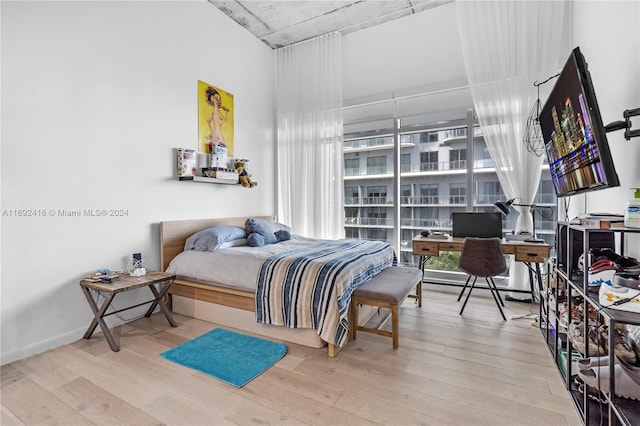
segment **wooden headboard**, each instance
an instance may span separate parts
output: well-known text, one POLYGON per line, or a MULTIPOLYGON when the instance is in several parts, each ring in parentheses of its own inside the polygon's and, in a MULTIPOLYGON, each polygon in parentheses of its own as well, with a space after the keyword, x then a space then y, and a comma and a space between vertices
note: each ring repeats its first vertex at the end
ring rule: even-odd
POLYGON ((188 220, 165 221, 160 223, 161 263, 162 271, 165 271, 172 259, 184 250, 185 241, 190 236, 198 231, 219 225, 228 225, 244 227, 245 222, 249 217, 263 219, 271 222, 275 222, 275 216, 248 216, 244 217, 236 217, 188 220))

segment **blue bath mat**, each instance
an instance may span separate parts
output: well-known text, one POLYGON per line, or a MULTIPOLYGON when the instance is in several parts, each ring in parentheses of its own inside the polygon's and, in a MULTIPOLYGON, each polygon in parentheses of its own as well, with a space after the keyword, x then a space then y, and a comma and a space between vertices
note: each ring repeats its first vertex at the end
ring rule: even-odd
POLYGON ((159 354, 164 358, 210 375, 220 380, 240 388, 265 371, 283 357, 287 351, 286 345, 220 328, 217 328, 185 343, 159 354))

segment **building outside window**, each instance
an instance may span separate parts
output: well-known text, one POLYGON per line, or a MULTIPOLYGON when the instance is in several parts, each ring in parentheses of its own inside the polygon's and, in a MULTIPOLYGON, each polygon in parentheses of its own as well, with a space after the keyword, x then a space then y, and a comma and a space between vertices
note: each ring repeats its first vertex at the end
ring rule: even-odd
MULTIPOLYGON (((405 117, 400 104, 386 110, 379 105, 353 107, 345 111, 344 142, 345 167, 357 168, 360 163, 345 161, 357 155, 367 168, 366 173, 356 174, 345 173, 345 234, 348 238, 375 239, 392 243, 397 252, 400 264, 418 267, 418 258, 412 255, 411 240, 423 229, 450 233, 452 229, 452 212, 498 212, 493 204, 499 200, 506 200, 481 131, 472 109, 463 107, 442 112, 434 111, 417 114, 414 102, 405 117), (399 158, 397 171, 394 165, 394 158, 399 158), (358 204, 352 201, 360 196, 358 204)), ((553 246, 555 234, 556 199, 546 162, 542 167, 542 178, 534 203, 554 209, 542 217, 536 212, 537 235, 553 246)), ((459 254, 452 252, 431 258, 424 267, 440 274, 446 280, 465 280, 466 276, 456 271, 459 254)), ((514 211, 503 219, 503 232, 512 232, 518 214, 514 211)), ((424 102, 425 110, 440 102, 424 102)))

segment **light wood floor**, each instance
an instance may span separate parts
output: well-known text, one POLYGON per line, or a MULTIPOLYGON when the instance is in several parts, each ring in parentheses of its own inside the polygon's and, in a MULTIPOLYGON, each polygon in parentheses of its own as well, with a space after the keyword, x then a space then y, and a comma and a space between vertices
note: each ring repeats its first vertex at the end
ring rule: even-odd
MULTIPOLYGON (((423 308, 417 308, 414 300, 407 300, 400 309, 400 348, 394 351, 389 338, 363 332, 333 359, 327 358, 325 349, 310 349, 289 343, 287 355, 273 367, 241 389, 163 359, 159 353, 215 328, 214 324, 177 315, 178 328, 171 328, 161 315, 139 319, 115 330, 121 341, 121 352, 112 352, 101 334, 2 367, 0 423, 4 426, 18 424, 37 425, 132 424, 203 425, 236 424, 328 424, 351 425, 367 424, 408 425, 419 424, 454 425, 580 425, 579 420, 539 330, 526 319, 502 321, 492 299, 472 296, 463 317, 458 315, 459 304, 455 294, 425 290, 423 308)), ((538 310, 535 306, 507 301, 506 317, 538 310)))

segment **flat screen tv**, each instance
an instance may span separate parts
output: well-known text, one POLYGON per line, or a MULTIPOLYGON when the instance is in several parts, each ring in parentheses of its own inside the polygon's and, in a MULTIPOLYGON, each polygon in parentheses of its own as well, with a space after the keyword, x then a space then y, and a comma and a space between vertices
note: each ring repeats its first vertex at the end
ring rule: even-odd
POLYGON ((572 52, 561 72, 546 102, 541 110, 539 118, 552 179, 557 197, 562 197, 584 192, 619 186, 619 182, 609 148, 606 133, 598 106, 592 81, 585 60, 577 46, 572 52))

